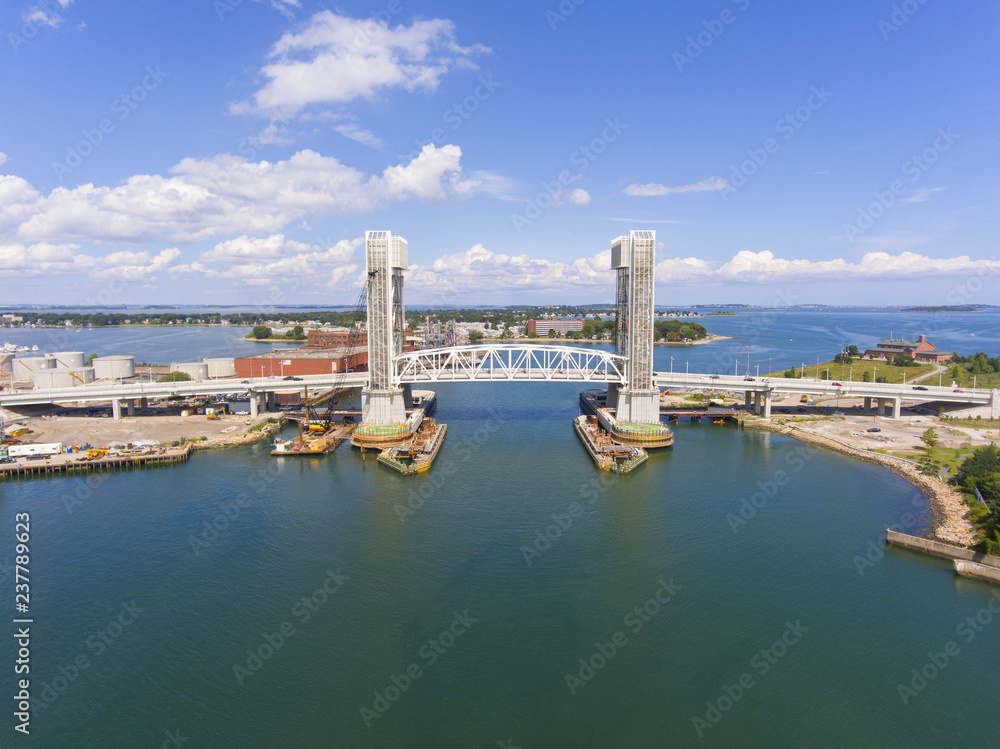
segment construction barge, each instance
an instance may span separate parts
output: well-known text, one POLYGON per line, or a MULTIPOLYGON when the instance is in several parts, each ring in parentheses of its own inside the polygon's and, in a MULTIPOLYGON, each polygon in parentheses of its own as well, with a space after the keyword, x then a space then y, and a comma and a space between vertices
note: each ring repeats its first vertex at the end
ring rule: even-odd
POLYGON ((334 451, 340 443, 348 439, 354 428, 354 424, 344 424, 315 428, 311 425, 304 430, 300 422, 298 435, 291 440, 275 440, 270 454, 277 457, 291 457, 295 456, 306 457, 326 454, 334 451))
POLYGON ((447 425, 436 423, 435 419, 425 418, 421 426, 413 437, 402 443, 383 449, 378 458, 378 462, 397 471, 403 475, 410 475, 427 471, 430 467, 444 441, 447 425))
POLYGON ((646 450, 664 448, 672 445, 674 439, 672 430, 666 425, 661 423, 649 424, 617 421, 615 409, 607 407, 607 391, 587 390, 580 393, 580 406, 585 415, 596 417, 599 427, 609 434, 613 441, 620 444, 636 446, 646 450))
POLYGON ((600 469, 621 474, 629 473, 648 459, 648 453, 641 447, 617 442, 605 431, 601 429, 596 415, 582 415, 575 418, 573 423, 574 429, 595 463, 600 469))
POLYGON ((358 424, 351 435, 351 444, 360 449, 363 458, 367 450, 379 450, 378 462, 399 472, 403 475, 414 475, 428 470, 437 455, 446 435, 447 426, 429 418, 436 406, 436 394, 431 391, 413 391, 412 396, 412 409, 408 410, 406 421, 387 424, 358 424))

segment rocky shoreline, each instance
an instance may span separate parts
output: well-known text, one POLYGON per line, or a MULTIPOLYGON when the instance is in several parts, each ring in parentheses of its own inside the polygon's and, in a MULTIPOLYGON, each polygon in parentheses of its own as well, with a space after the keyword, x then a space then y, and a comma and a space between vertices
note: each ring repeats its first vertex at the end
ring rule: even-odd
POLYGON ((968 508, 961 494, 935 478, 922 474, 911 464, 892 456, 851 447, 834 440, 797 428, 778 424, 766 419, 742 419, 742 428, 781 434, 860 460, 886 468, 918 488, 926 497, 933 516, 933 524, 928 538, 968 548, 976 541, 975 531, 968 517, 968 508))
POLYGON ((275 423, 267 423, 261 428, 257 430, 250 430, 237 434, 189 443, 195 451, 247 445, 264 440, 279 431, 285 421, 284 417, 280 417, 275 423))

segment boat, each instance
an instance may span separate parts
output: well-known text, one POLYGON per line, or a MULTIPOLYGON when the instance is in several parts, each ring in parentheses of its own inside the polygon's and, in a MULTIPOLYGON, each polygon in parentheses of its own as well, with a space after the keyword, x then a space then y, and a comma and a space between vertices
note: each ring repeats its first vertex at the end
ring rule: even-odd
POLYGON ((378 458, 378 462, 400 472, 404 475, 411 475, 429 470, 445 438, 447 425, 437 423, 434 419, 424 418, 418 430, 410 440, 383 449, 378 458))
POLYGON ((600 427, 597 415, 582 415, 575 418, 573 423, 574 429, 597 466, 602 470, 623 474, 629 473, 648 459, 648 453, 643 448, 617 442, 605 431, 600 427))

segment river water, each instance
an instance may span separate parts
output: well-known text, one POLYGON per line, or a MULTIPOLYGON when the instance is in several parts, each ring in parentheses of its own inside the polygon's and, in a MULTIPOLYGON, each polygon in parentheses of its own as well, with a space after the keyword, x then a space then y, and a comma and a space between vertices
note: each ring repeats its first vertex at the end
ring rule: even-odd
MULTIPOLYGON (((260 446, 195 454, 182 466, 105 475, 0 483, 0 562, 12 564, 15 513, 31 514, 31 738, 2 739, 1 746, 76 747, 159 747, 179 734, 187 747, 484 747, 788 746, 997 746, 995 675, 1000 651, 1000 599, 990 585, 955 577, 946 562, 883 546, 886 526, 922 534, 930 520, 922 495, 892 473, 780 437, 711 424, 678 424, 674 445, 625 478, 598 473, 571 430, 579 388, 561 383, 438 385, 438 418, 449 425, 447 440, 431 472, 404 479, 345 447, 325 458, 275 460, 260 446)), ((805 314, 764 325, 753 346, 804 355, 813 349, 781 349, 782 339, 814 336, 805 314)), ((989 330, 959 326, 927 337, 946 350, 988 336, 989 330)), ((717 343, 689 349, 657 348, 657 368, 672 355, 707 364, 717 343)), ((0 643, 3 694, 15 695, 13 638, 0 643)), ((712 332, 737 334, 738 318, 708 318, 712 332)), ((14 597, 13 571, 2 566, 0 587, 14 597)), ((197 344, 197 333, 186 347, 188 358, 214 355, 197 344)), ((859 314, 851 342, 874 327, 859 314)))

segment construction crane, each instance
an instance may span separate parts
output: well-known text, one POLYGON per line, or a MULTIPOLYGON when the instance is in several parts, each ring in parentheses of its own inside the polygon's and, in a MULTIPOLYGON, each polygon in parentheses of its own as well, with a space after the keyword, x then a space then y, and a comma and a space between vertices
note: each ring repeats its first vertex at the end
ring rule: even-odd
POLYGON ((356 302, 351 318, 347 341, 338 365, 338 375, 334 381, 333 388, 322 422, 324 429, 329 429, 333 418, 333 413, 336 408, 339 397, 343 390, 351 360, 356 351, 360 346, 363 331, 362 322, 367 319, 367 308, 368 286, 378 271, 370 271, 356 302))

